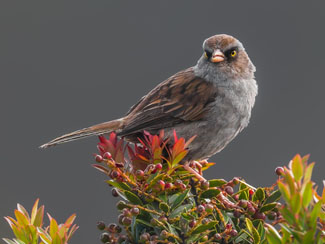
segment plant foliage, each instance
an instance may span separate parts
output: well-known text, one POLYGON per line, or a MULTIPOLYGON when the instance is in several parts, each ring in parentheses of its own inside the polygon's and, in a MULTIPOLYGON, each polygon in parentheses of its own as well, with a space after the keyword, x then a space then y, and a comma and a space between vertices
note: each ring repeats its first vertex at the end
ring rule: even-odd
POLYGON ((51 225, 45 227, 43 222, 44 214, 44 206, 38 207, 39 198, 34 203, 32 210, 30 215, 23 206, 17 203, 17 208, 14 212, 16 219, 9 217, 4 217, 10 226, 16 238, 11 240, 6 238, 2 239, 8 244, 66 244, 70 239, 74 233, 78 228, 77 224, 73 224, 76 217, 75 213, 72 215, 62 224, 58 225, 57 221, 48 214, 47 214, 51 225))
MULTIPOLYGON (((315 186, 311 181, 311 175, 314 164, 307 164, 307 156, 301 158, 298 154, 291 162, 289 168, 278 167, 277 172, 280 176, 277 183, 270 187, 256 188, 248 184, 242 179, 236 177, 229 181, 222 179, 214 179, 207 181, 201 181, 183 167, 183 160, 187 153, 187 147, 194 138, 187 142, 182 138, 177 138, 176 133, 172 142, 164 140, 163 131, 158 135, 152 135, 145 133, 144 138, 139 140, 139 144, 132 148, 112 133, 108 140, 101 135, 98 147, 100 154, 95 156, 97 163, 93 166, 103 172, 110 178, 107 182, 112 188, 112 195, 123 199, 117 203, 117 208, 120 213, 117 224, 113 223, 106 225, 102 222, 98 222, 98 228, 103 231, 100 239, 105 243, 234 243, 250 244, 277 243, 324 243, 324 210, 320 209, 324 201, 324 192, 321 197, 317 195, 315 186), (127 149, 129 156, 129 161, 123 155, 127 149), (285 205, 279 202, 280 198, 285 199, 285 205)), ((196 171, 200 172, 205 170, 214 164, 203 161, 189 165, 196 171)))

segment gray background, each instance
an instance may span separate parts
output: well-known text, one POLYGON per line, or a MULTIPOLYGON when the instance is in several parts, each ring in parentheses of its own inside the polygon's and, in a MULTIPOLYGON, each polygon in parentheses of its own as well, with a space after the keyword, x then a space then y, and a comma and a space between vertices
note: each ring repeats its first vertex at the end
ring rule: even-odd
MULTIPOLYGON (((213 34, 226 33, 233 35, 242 41, 257 70, 256 76, 259 84, 259 91, 250 126, 233 141, 226 149, 211 159, 216 165, 204 176, 229 179, 235 176, 241 176, 254 185, 268 186, 277 180, 272 170, 278 165, 284 165, 297 153, 306 154, 311 152, 311 159, 317 161, 314 179, 319 185, 324 177, 324 117, 325 18, 323 1, 238 1, 111 1, 107 0, 95 1, 26 1, 2 0, 0 4, 0 106, 1 110, 0 163, 0 217, 12 214, 17 201, 30 209, 35 199, 40 197, 47 210, 61 222, 72 213, 77 213, 77 222, 80 226, 71 243, 99 243, 96 222, 103 219, 107 222, 115 221, 116 211, 114 205, 116 200, 111 196, 109 188, 104 182, 105 177, 90 166, 93 161, 92 153, 96 152, 97 138, 92 138, 45 150, 38 149, 39 145, 61 134, 90 125, 122 116, 138 99, 157 84, 176 72, 195 64, 202 52, 201 47, 202 41, 213 34)), ((0 219, 0 237, 11 237, 11 233, 5 221, 0 219)))

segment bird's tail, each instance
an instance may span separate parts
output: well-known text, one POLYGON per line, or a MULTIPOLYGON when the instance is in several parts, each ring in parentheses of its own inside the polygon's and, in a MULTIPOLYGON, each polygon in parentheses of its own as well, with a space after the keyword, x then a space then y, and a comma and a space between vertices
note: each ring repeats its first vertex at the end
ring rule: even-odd
POLYGON ((55 146, 55 145, 64 143, 76 140, 95 135, 98 135, 111 132, 111 131, 115 131, 121 128, 123 121, 122 119, 118 119, 112 121, 106 122, 99 124, 86 128, 75 131, 56 138, 47 143, 43 144, 40 148, 47 148, 51 146, 55 146))

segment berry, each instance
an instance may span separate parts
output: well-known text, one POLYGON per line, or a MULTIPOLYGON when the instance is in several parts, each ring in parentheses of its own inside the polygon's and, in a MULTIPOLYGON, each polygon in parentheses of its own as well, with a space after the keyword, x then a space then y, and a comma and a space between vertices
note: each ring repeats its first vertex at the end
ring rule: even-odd
POLYGON ((208 204, 205 206, 205 210, 209 213, 213 212, 214 206, 212 204, 208 204))
POLYGON ((217 240, 221 240, 222 238, 222 236, 218 233, 217 232, 214 236, 215 239, 217 240))
POLYGON ((226 186, 225 188, 225 192, 230 195, 232 195, 234 192, 233 188, 230 186, 226 186))
POLYGON ((251 197, 254 193, 255 192, 251 189, 249 189, 249 194, 251 197))
POLYGON ((160 163, 156 164, 155 168, 157 172, 158 169, 158 171, 162 169, 162 165, 163 164, 160 163))
POLYGON ((96 155, 95 158, 96 162, 100 163, 101 162, 103 161, 103 157, 100 155, 96 155))
POLYGON ((192 219, 189 223, 189 227, 192 228, 196 225, 197 221, 193 220, 192 219))
POLYGON ((162 191, 163 190, 165 189, 165 182, 163 180, 159 180, 158 183, 162 191))
POLYGON ((232 228, 232 224, 228 223, 227 225, 226 223, 226 229, 231 229, 232 228))
POLYGON ((278 167, 275 169, 275 173, 279 176, 282 176, 284 174, 284 170, 283 167, 278 167))
MULTIPOLYGON (((159 237, 156 235, 152 235, 151 237, 150 235, 150 240, 153 241, 158 240, 159 237)), ((155 241, 154 243, 156 243, 155 241)))
POLYGON ((246 208, 248 209, 247 210, 250 215, 254 215, 256 211, 254 207, 250 206, 246 208))
POLYGON ((265 220, 266 217, 264 213, 256 212, 253 216, 254 219, 258 219, 265 220))
POLYGON ((160 237, 163 239, 167 239, 169 235, 167 231, 166 230, 162 230, 160 234, 160 237))
POLYGON ((236 185, 240 182, 240 181, 238 177, 234 177, 232 180, 233 184, 236 185))
POLYGON ((112 188, 111 192, 113 197, 118 197, 119 196, 118 192, 116 188, 112 188))
POLYGON ((106 152, 103 154, 103 158, 111 160, 109 159, 112 159, 112 156, 109 152, 106 152))
POLYGON ((173 188, 173 184, 171 183, 166 183, 165 186, 166 191, 168 189, 169 189, 173 188))
POLYGON ((203 181, 201 184, 201 186, 203 190, 207 190, 209 187, 209 182, 207 181, 203 181))
POLYGON ((233 214, 235 218, 240 218, 241 216, 241 212, 240 212, 237 210, 235 210, 233 214))
POLYGON ((102 233, 100 237, 100 240, 104 243, 111 241, 110 240, 110 235, 109 234, 105 232, 106 233, 102 233))
POLYGON ((126 207, 126 203, 124 201, 120 200, 116 205, 117 209, 120 210, 124 209, 126 207))
POLYGON ((199 205, 197 208, 197 210, 200 214, 201 213, 205 211, 205 207, 203 205, 199 205))
POLYGON ((145 232, 146 233, 143 233, 140 237, 140 241, 144 241, 145 243, 145 241, 149 241, 150 237, 150 234, 145 232))
POLYGON ((106 227, 104 222, 101 221, 97 223, 97 228, 100 230, 104 230, 105 228, 106 227))
POLYGON ((181 190, 185 190, 186 189, 186 185, 182 183, 182 184, 179 185, 179 187, 181 190))
POLYGON ((115 232, 117 225, 113 223, 112 223, 107 226, 107 230, 112 233, 115 232))
POLYGON ((178 178, 177 180, 175 180, 174 184, 176 185, 174 186, 178 186, 176 187, 180 186, 180 184, 184 183, 180 180, 178 178))
POLYGON ((140 212, 139 208, 133 207, 130 212, 131 212, 131 213, 133 216, 137 216, 140 212))
POLYGON ((126 226, 132 225, 131 224, 132 222, 131 218, 127 217, 124 217, 122 220, 122 224, 126 226))
POLYGON ((120 175, 121 174, 117 171, 112 171, 111 176, 113 178, 118 178, 120 175))
POLYGON ((138 169, 135 173, 138 179, 139 178, 140 179, 144 177, 144 171, 139 169, 138 169))
POLYGON ((208 239, 208 235, 205 235, 199 240, 203 242, 208 241, 209 237, 208 239))
POLYGON ((239 202, 239 206, 243 208, 246 208, 247 207, 247 203, 249 203, 245 200, 240 200, 239 202))
POLYGON ((168 220, 165 216, 161 216, 157 219, 161 222, 167 222, 168 220))
POLYGON ((119 224, 122 224, 122 220, 125 216, 123 214, 119 214, 121 215, 118 215, 118 220, 119 224))
POLYGON ((238 232, 234 229, 232 229, 229 234, 233 237, 238 235, 238 232))
POLYGON ((131 217, 132 215, 129 209, 125 208, 122 210, 122 214, 126 217, 131 217))

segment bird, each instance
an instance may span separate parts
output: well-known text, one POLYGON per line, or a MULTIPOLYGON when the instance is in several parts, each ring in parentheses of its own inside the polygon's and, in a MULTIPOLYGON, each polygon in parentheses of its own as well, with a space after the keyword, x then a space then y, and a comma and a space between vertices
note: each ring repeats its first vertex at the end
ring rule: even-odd
POLYGON ((132 106, 124 117, 95 125, 69 133, 52 140, 39 147, 44 148, 96 135, 100 135, 113 132, 131 142, 137 143, 144 131, 157 135, 163 129, 166 138, 171 137, 175 131, 178 136, 187 139, 195 137, 188 147, 188 153, 184 159, 186 163, 184 168, 195 174, 189 165, 192 162, 197 162, 205 160, 224 149, 248 124, 258 91, 258 87, 254 74, 256 69, 249 57, 242 43, 233 36, 225 34, 218 34, 205 39, 203 43, 203 53, 194 66, 180 71, 159 84, 132 106))

